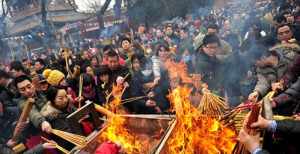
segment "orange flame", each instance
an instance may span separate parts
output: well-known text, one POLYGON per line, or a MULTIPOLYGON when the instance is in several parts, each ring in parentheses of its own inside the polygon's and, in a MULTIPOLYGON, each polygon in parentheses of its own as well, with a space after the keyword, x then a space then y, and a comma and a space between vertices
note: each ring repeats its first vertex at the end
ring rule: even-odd
POLYGON ((140 153, 140 152, 142 149, 142 143, 138 140, 136 136, 132 135, 126 127, 126 119, 122 117, 118 116, 113 116, 113 117, 109 119, 107 127, 103 133, 101 135, 101 140, 103 141, 107 140, 117 144, 120 144, 123 149, 129 154, 136 153, 140 153))
POLYGON ((187 66, 186 64, 182 62, 178 63, 177 63, 173 61, 169 60, 165 62, 165 68, 169 69, 168 70, 169 75, 171 79, 178 78, 178 77, 183 81, 181 82, 188 83, 193 83, 193 79, 188 75, 187 66))
POLYGON ((187 153, 190 154, 197 153, 204 154, 227 153, 231 153, 234 148, 235 144, 235 139, 236 135, 234 131, 224 126, 219 122, 215 119, 201 114, 196 108, 192 106, 189 100, 190 90, 184 87, 179 87, 172 91, 172 92, 169 96, 174 111, 176 111, 177 125, 175 130, 172 135, 167 144, 168 153, 175 154, 187 153))
MULTIPOLYGON (((110 141, 117 144, 120 144, 123 149, 129 154, 136 153, 141 153, 142 146, 142 142, 138 141, 137 137, 130 133, 130 132, 126 126, 126 119, 123 117, 119 116, 116 114, 108 119, 107 125, 100 137, 101 142, 102 141, 110 141)), ((121 99, 123 88, 123 87, 114 85, 113 87, 112 94, 114 98, 108 105, 107 103, 105 107, 116 113, 118 108, 121 103, 121 99)))
POLYGON ((114 84, 112 88, 112 89, 111 96, 110 95, 107 99, 111 99, 110 98, 112 95, 113 99, 111 102, 110 102, 106 104, 105 105, 104 107, 109 110, 115 113, 117 113, 118 110, 117 110, 121 103, 121 98, 123 93, 122 92, 124 88, 122 85, 116 85, 114 84))

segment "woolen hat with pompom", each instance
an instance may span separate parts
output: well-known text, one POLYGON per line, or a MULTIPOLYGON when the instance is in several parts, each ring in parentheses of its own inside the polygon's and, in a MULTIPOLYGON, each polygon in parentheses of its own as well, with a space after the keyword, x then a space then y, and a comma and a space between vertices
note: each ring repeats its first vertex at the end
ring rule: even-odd
POLYGON ((55 86, 59 85, 59 84, 65 77, 65 76, 61 71, 57 70, 46 69, 45 71, 44 69, 43 75, 47 81, 50 85, 55 86))

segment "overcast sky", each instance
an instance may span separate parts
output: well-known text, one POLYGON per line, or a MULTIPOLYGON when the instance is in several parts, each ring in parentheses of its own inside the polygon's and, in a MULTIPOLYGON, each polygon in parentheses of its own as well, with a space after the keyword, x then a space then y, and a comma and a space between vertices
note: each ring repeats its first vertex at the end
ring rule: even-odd
MULTIPOLYGON (((105 1, 106 0, 75 0, 75 1, 78 6, 80 11, 89 11, 91 4, 98 3, 96 4, 101 4, 103 5, 105 1)), ((112 0, 111 4, 110 5, 111 8, 114 4, 114 0, 112 0)))

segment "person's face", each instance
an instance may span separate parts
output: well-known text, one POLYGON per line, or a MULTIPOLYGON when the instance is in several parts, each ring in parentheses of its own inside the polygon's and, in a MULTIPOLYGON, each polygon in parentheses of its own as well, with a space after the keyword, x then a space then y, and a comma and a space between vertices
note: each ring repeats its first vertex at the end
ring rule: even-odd
POLYGON ((209 28, 207 30, 207 34, 217 34, 217 29, 209 28))
POLYGON ((22 96, 26 98, 33 98, 35 94, 35 88, 32 83, 28 80, 25 80, 17 84, 17 86, 18 90, 21 95, 22 96))
POLYGON ((93 58, 91 62, 92 65, 94 66, 98 65, 98 62, 96 58, 93 58))
POLYGON ((139 71, 141 68, 140 63, 138 59, 134 59, 132 65, 134 71, 139 71))
POLYGON ((22 70, 18 71, 14 69, 12 69, 11 72, 13 77, 15 77, 15 78, 20 76, 25 74, 21 71, 22 70))
POLYGON ((105 75, 100 75, 100 77, 99 77, 102 82, 107 83, 109 82, 109 75, 107 74, 103 74, 105 75))
POLYGON ((84 51, 83 54, 83 59, 89 59, 89 53, 86 51, 84 51))
POLYGON ((39 62, 35 62, 35 65, 34 66, 36 71, 37 71, 41 70, 44 66, 39 62))
POLYGON ((108 54, 107 56, 108 51, 104 51, 103 58, 104 60, 108 60, 108 54))
POLYGON ((156 33, 156 35, 158 38, 163 37, 163 34, 161 30, 157 30, 156 33))
POLYGON ((138 33, 143 34, 145 31, 145 26, 141 26, 143 25, 139 26, 138 31, 138 33))
POLYGON ((182 30, 180 32, 180 38, 183 39, 187 38, 188 36, 186 32, 182 30))
POLYGON ((292 15, 286 17, 287 23, 292 24, 295 22, 295 17, 292 15))
POLYGON ((166 35, 170 36, 171 35, 173 34, 173 30, 172 27, 167 27, 166 30, 166 35))
POLYGON ((94 76, 94 72, 92 68, 91 67, 87 67, 86 69, 86 73, 92 76, 94 76))
POLYGON ((160 47, 158 53, 159 51, 159 58, 163 61, 168 59, 170 55, 169 51, 167 51, 164 47, 160 47))
POLYGON ((59 109, 63 109, 66 108, 67 104, 68 106, 68 101, 67 92, 63 89, 62 89, 58 90, 58 91, 54 101, 55 106, 59 109))
POLYGON ((64 87, 67 86, 68 86, 66 79, 62 79, 64 80, 60 81, 59 85, 64 87))
POLYGON ((123 42, 122 40, 122 47, 124 50, 128 50, 130 47, 130 42, 128 40, 124 40, 123 42))
POLYGON ((108 66, 110 70, 114 70, 118 69, 119 65, 119 61, 118 56, 114 56, 112 57, 108 57, 108 66))
POLYGON ((25 67, 29 66, 28 65, 28 62, 26 61, 22 61, 22 65, 25 67))
POLYGON ((6 80, 4 77, 1 77, 0 80, 0 84, 1 86, 5 86, 6 82, 7 78, 6 80))
POLYGON ((47 91, 49 86, 49 85, 46 81, 45 83, 41 83, 40 86, 40 90, 43 91, 47 91))
POLYGON ((291 39, 293 35, 293 34, 290 28, 288 27, 290 26, 282 26, 284 27, 280 27, 278 30, 278 39, 281 41, 287 41, 291 39))
POLYGON ((211 57, 215 56, 219 48, 219 47, 218 43, 212 43, 208 44, 205 46, 203 48, 204 53, 211 57))

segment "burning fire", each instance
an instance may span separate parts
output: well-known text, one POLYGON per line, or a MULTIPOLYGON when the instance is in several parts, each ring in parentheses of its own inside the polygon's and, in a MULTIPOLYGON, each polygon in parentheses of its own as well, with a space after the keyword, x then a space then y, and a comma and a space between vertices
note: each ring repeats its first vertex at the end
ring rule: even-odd
POLYGON ((186 64, 182 62, 178 63, 177 63, 173 61, 169 60, 165 62, 165 68, 169 69, 168 70, 169 75, 171 79, 171 80, 175 78, 179 78, 178 77, 183 81, 181 82, 188 83, 193 83, 193 79, 190 77, 189 76, 187 72, 188 72, 187 70, 187 66, 186 64))
POLYGON ((169 97, 173 107, 173 111, 176 111, 177 126, 171 137, 167 143, 168 153, 173 154, 195 154, 193 153, 202 154, 230 153, 233 151, 235 144, 235 139, 236 135, 234 131, 224 126, 219 122, 217 120, 202 114, 194 107, 190 103, 189 99, 190 89, 183 87, 179 87, 172 91, 169 97))
MULTIPOLYGON (((142 149, 142 143, 138 140, 136 136, 130 133, 129 129, 126 126, 126 118, 122 117, 117 114, 113 115, 115 116, 109 117, 106 128, 105 128, 100 137, 101 142, 102 141, 110 141, 114 143, 119 144, 128 154, 141 153, 142 149)), ((121 103, 121 96, 122 90, 123 89, 118 86, 113 86, 113 90, 112 95, 113 93, 114 98, 110 103, 105 106, 108 110, 109 109, 115 113, 119 112, 118 111, 118 108, 121 103)))
MULTIPOLYGON (((236 142, 236 136, 235 131, 222 125, 219 121, 210 116, 204 115, 195 107, 191 103, 189 99, 191 92, 190 88, 178 86, 168 95, 172 107, 172 111, 176 112, 176 123, 175 129, 173 129, 170 137, 167 141, 163 153, 172 154, 211 154, 222 153, 227 154, 232 153, 236 142)), ((127 120, 123 117, 116 114, 108 119, 107 125, 100 138, 101 141, 111 141, 120 144, 126 153, 131 154, 136 154, 145 153, 145 146, 148 146, 148 142, 144 142, 140 140, 137 134, 130 132, 127 126, 127 120)), ((172 79, 179 79, 185 83, 190 83, 194 84, 195 80, 187 74, 186 66, 182 63, 168 62, 164 63, 172 79)), ((105 106, 115 113, 117 113, 118 106, 121 104, 121 98, 123 91, 121 87, 114 87, 113 92, 114 100, 109 104, 105 106)))
POLYGON ((126 119, 122 117, 116 115, 109 119, 107 127, 103 133, 102 134, 100 140, 105 141, 110 141, 117 144, 121 145, 121 146, 128 154, 141 153, 142 149, 142 143, 138 141, 137 137, 131 134, 127 128, 126 127, 126 119))

